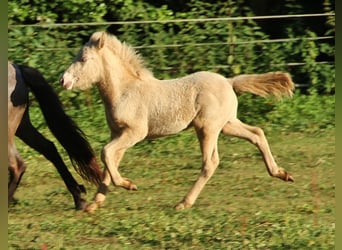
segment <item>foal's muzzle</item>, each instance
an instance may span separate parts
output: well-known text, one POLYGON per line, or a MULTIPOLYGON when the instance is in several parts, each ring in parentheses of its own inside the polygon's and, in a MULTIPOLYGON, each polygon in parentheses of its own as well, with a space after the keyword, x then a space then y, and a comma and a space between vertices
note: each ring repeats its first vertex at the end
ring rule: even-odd
POLYGON ((59 81, 62 87, 68 90, 72 89, 73 85, 73 82, 70 76, 69 78, 67 74, 64 74, 60 79, 59 81))

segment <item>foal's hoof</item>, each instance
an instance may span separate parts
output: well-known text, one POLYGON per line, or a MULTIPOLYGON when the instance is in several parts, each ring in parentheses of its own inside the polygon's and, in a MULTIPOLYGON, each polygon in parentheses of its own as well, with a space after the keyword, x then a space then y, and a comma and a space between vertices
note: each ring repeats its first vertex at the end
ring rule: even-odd
POLYGON ((181 202, 174 207, 176 210, 182 210, 188 208, 189 208, 193 205, 187 203, 184 201, 181 202))
POLYGON ((85 207, 84 212, 91 213, 93 213, 98 207, 97 203, 90 203, 89 205, 85 207))
POLYGON ((294 179, 288 172, 281 168, 279 171, 279 173, 275 176, 285 181, 290 182, 294 182, 294 179))
POLYGON ((123 185, 121 186, 128 190, 135 191, 139 190, 138 189, 136 185, 130 180, 125 178, 124 181, 123 185))
POLYGON ((135 184, 131 183, 127 189, 129 190, 136 191, 138 190, 137 186, 135 184))
POLYGON ((287 172, 286 173, 284 180, 285 181, 294 182, 294 178, 287 172))

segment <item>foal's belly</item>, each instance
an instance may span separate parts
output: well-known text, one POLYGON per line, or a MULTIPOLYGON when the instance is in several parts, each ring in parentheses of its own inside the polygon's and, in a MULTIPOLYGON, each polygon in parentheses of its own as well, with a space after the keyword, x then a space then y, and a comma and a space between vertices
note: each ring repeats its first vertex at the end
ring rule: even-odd
POLYGON ((169 135, 176 134, 184 130, 190 126, 191 121, 187 120, 176 120, 178 119, 172 120, 168 119, 166 120, 159 120, 151 122, 149 122, 148 133, 147 138, 154 138, 161 137, 169 135))

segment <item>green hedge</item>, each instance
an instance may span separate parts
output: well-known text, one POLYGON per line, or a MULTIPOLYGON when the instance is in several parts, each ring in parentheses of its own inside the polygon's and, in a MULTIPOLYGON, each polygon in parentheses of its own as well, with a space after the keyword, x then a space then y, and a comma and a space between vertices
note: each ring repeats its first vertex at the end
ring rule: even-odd
MULTIPOLYGON (((210 4, 205 1, 186 1, 179 5, 168 1, 163 5, 148 1, 97 1, 93 0, 83 1, 37 1, 15 0, 8 3, 9 32, 9 60, 38 68, 58 92, 66 108, 72 116, 77 116, 77 109, 85 105, 96 110, 101 103, 97 92, 93 90, 82 92, 69 92, 62 90, 58 83, 58 79, 71 62, 78 50, 95 30, 107 30, 117 35, 119 39, 132 45, 146 47, 139 50, 156 76, 163 79, 179 77, 200 70, 215 71, 228 77, 244 73, 262 73, 270 71, 286 71, 291 73, 295 82, 307 87, 298 89, 293 99, 275 102, 271 99, 262 99, 249 95, 240 96, 240 117, 250 123, 269 123, 282 127, 299 130, 306 129, 312 130, 334 126, 334 97, 335 85, 334 44, 333 39, 315 40, 318 36, 333 36, 335 25, 334 16, 324 17, 319 29, 297 18, 292 21, 279 22, 279 27, 275 26, 273 19, 267 21, 274 28, 270 30, 265 29, 265 23, 248 20, 201 22, 185 22, 107 25, 50 26, 55 23, 74 23, 107 21, 158 20, 250 16, 256 15, 249 1, 218 1, 214 4, 210 4), (293 38, 288 42, 266 43, 261 40, 275 39, 276 29, 281 30, 282 38, 293 38), (288 64, 297 62, 302 63, 291 67, 288 64), (38 23, 47 26, 26 26, 38 23), (326 63, 316 63, 322 60, 326 63), (145 48, 152 45, 156 47, 145 48), (20 24, 25 26, 14 26, 20 24)), ((285 1, 284 9, 290 14, 310 12, 305 1, 285 1)), ((321 12, 334 12, 334 5, 331 1, 324 0, 321 7, 314 5, 321 12)))

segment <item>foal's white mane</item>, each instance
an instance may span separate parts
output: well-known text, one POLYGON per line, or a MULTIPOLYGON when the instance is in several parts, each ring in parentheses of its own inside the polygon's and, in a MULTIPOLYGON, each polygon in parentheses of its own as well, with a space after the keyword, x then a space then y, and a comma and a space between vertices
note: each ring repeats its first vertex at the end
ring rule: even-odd
POLYGON ((142 57, 134 48, 119 40, 118 40, 116 36, 105 32, 95 32, 90 39, 90 43, 100 43, 100 47, 104 46, 111 50, 114 54, 118 56, 125 65, 126 68, 138 78, 149 77, 153 76, 153 74, 145 65, 145 63, 142 57))

